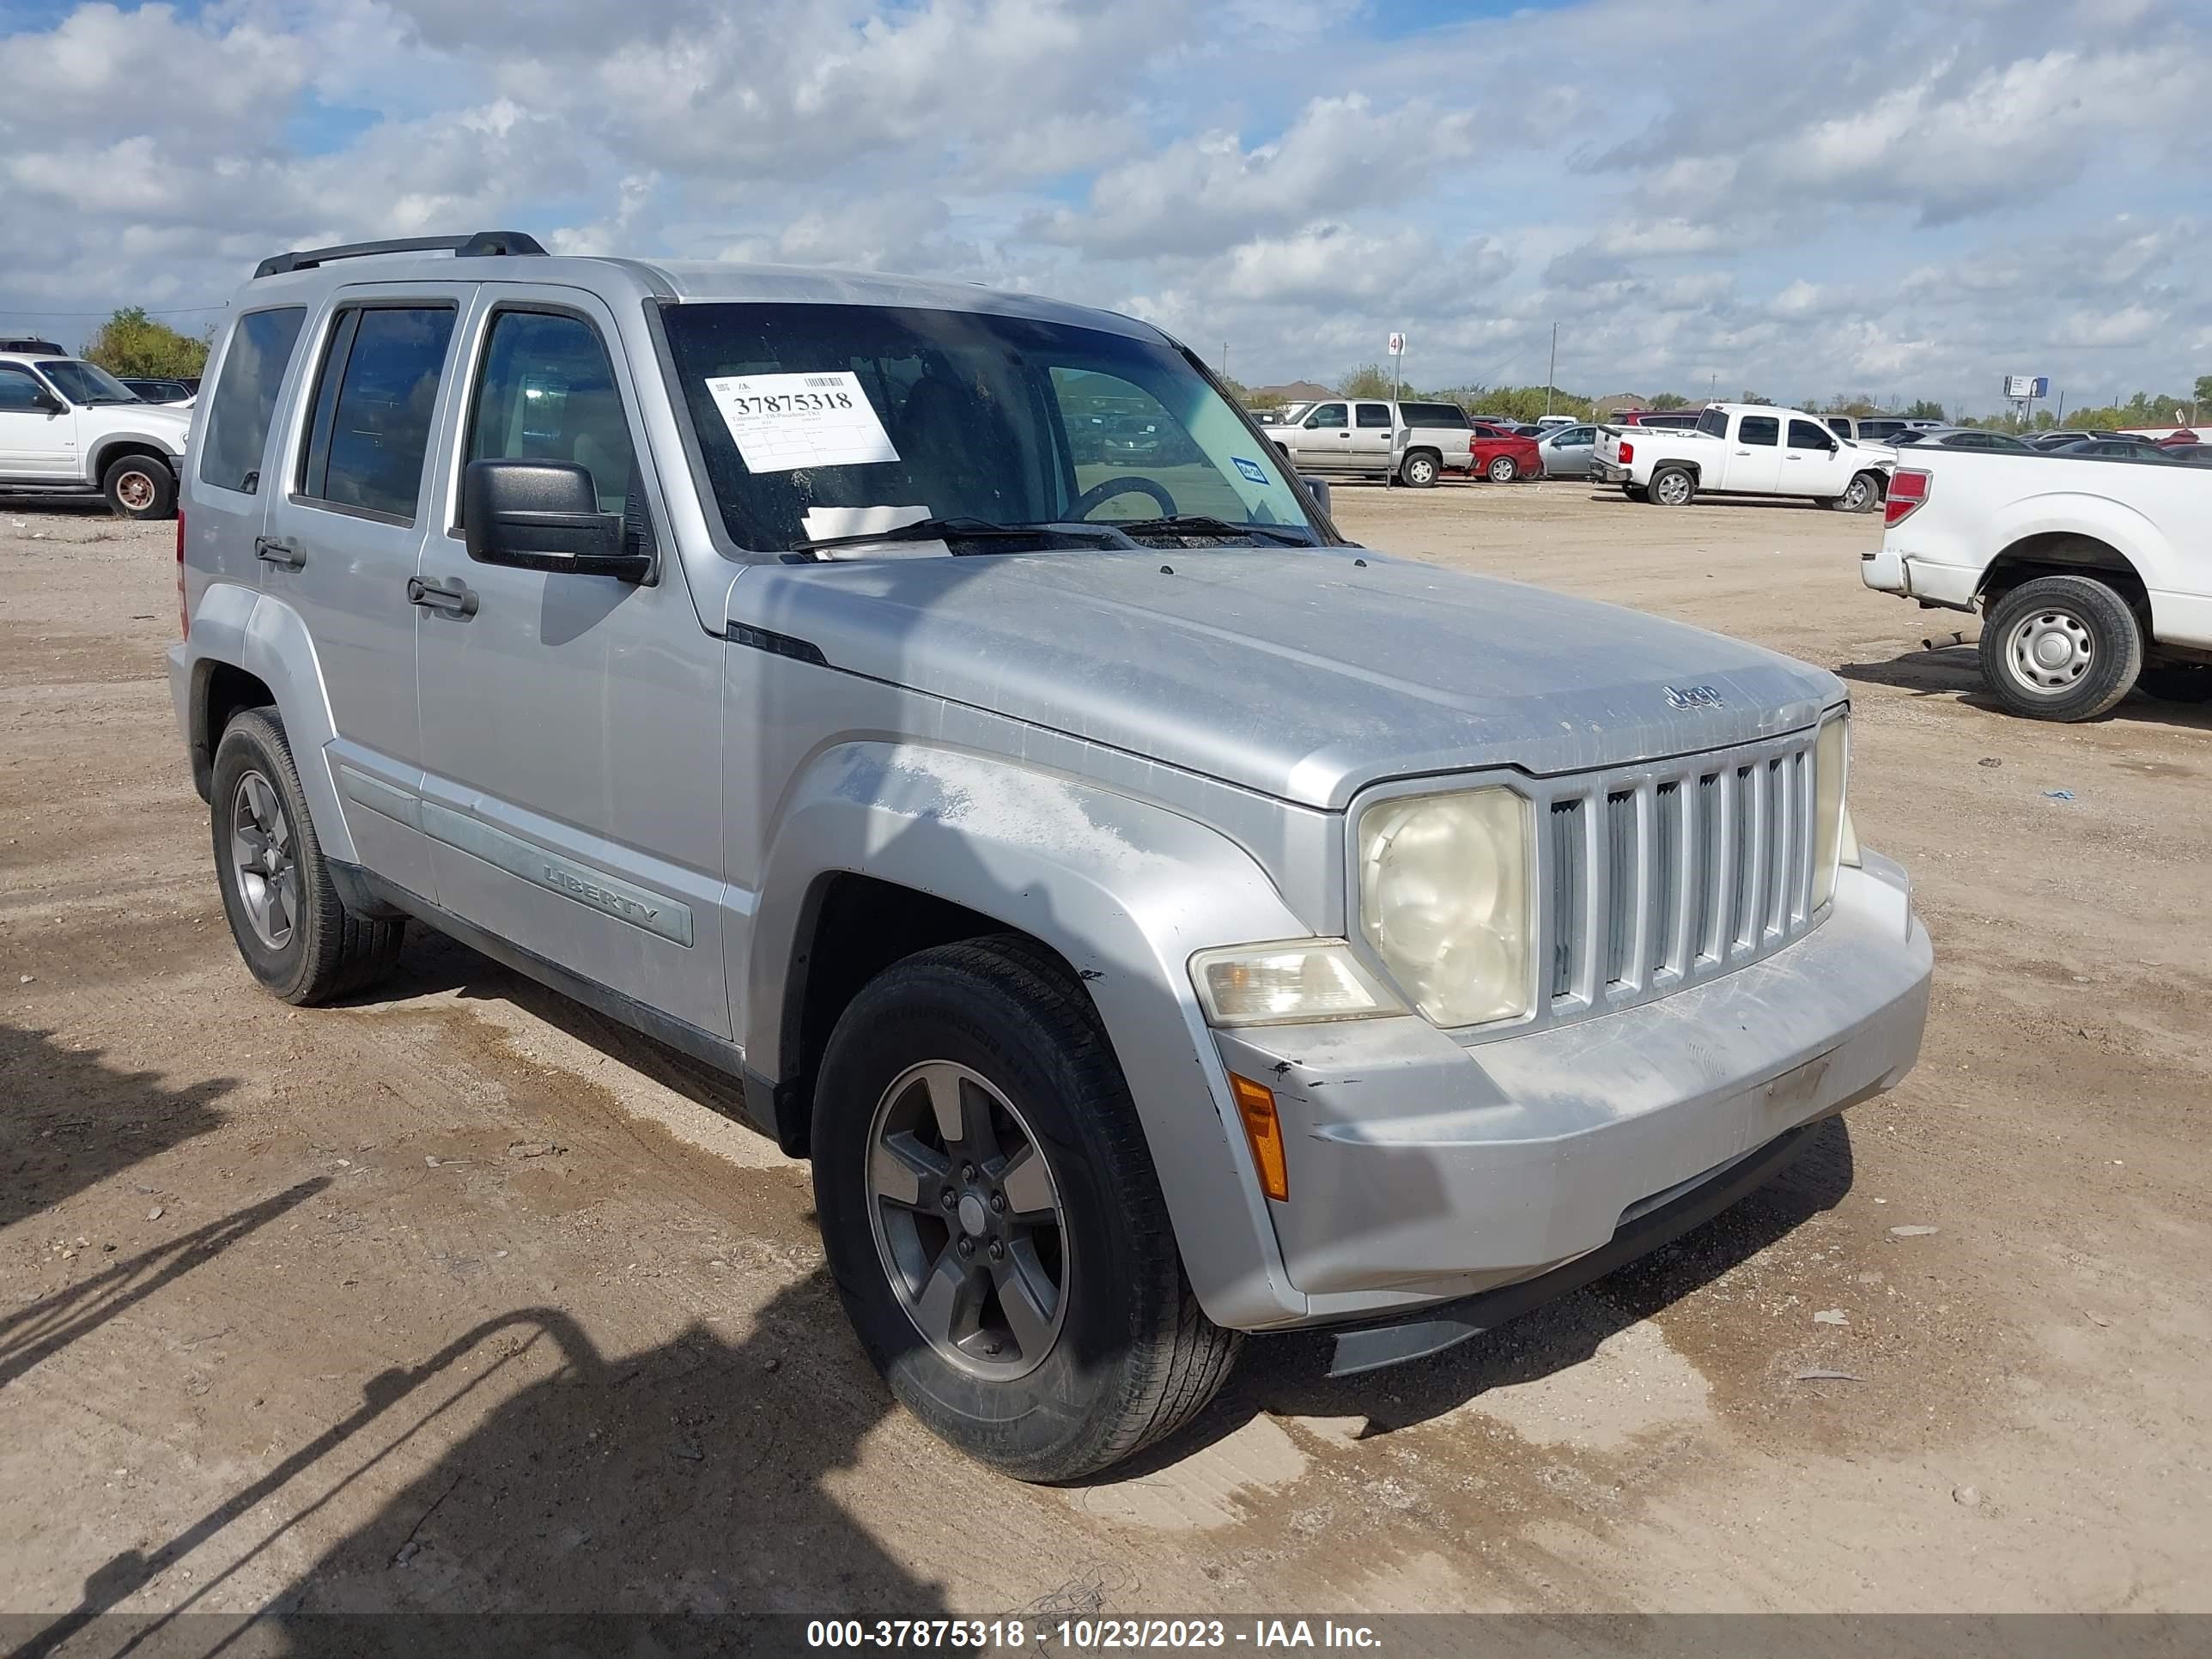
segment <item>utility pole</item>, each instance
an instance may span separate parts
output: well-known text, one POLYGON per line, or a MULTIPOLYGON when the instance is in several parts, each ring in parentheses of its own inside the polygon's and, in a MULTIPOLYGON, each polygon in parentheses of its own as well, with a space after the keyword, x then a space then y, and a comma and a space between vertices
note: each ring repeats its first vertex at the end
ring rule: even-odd
POLYGON ((1553 325, 1549 364, 1547 368, 1546 410, 1545 414, 1547 418, 1553 412, 1553 387, 1556 378, 1556 364, 1558 334, 1558 325, 1556 322, 1553 325))
POLYGON ((1224 381, 1228 380, 1229 343, 1225 340, 1223 348, 1219 373, 1221 379, 1224 381))

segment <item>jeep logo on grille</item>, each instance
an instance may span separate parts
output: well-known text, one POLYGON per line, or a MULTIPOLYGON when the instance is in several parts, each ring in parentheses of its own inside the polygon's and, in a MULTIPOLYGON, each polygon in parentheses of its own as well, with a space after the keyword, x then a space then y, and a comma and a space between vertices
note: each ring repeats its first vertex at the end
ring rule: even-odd
POLYGON ((1723 705, 1724 700, 1717 689, 1708 684, 1686 687, 1665 686, 1665 695, 1670 706, 1677 709, 1687 709, 1699 708, 1717 708, 1723 705))

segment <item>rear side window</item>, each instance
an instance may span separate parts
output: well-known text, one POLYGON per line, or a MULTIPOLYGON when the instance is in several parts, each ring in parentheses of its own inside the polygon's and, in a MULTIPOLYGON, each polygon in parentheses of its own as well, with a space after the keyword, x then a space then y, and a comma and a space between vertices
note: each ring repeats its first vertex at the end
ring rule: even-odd
POLYGON ((279 392, 305 319, 305 307, 291 307, 246 313, 236 325, 210 404, 206 429, 200 444, 199 479, 212 487, 252 494, 258 489, 265 444, 279 392))
POLYGON ((1431 403, 1401 403, 1401 410, 1406 423, 1410 426, 1468 429, 1469 421, 1464 410, 1453 404, 1431 403))
POLYGON ((452 306, 351 307, 337 313, 318 385, 313 418, 298 485, 301 495, 310 499, 411 523, 416 514, 433 416, 456 314, 452 306))
POLYGON ((1759 416, 1745 416, 1741 422, 1739 434, 1739 441, 1747 446, 1775 447, 1778 443, 1780 424, 1778 417, 1759 416))
POLYGON ((1392 423, 1389 410, 1386 404, 1362 403, 1356 406, 1356 425, 1361 428, 1389 428, 1392 423))
POLYGON ((29 371, 14 366, 0 365, 0 410, 27 411, 38 409, 43 390, 29 371))
POLYGON ((1827 423, 1831 429, 1837 434, 1847 437, 1852 435, 1851 422, 1846 417, 1832 417, 1827 423))

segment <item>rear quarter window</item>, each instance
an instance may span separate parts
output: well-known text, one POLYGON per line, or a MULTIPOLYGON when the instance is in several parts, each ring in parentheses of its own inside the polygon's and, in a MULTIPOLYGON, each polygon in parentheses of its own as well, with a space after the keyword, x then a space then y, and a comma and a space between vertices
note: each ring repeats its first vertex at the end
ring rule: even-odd
POLYGON ((201 441, 198 476, 202 483, 216 488, 252 493, 257 491, 264 449, 277 398, 306 315, 305 307, 288 307, 246 313, 237 322, 210 407, 206 431, 201 441))

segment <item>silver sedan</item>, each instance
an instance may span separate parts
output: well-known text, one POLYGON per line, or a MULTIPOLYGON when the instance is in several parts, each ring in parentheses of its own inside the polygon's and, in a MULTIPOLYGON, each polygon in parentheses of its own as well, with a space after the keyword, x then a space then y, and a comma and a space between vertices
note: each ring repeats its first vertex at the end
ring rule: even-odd
POLYGON ((1596 427, 1587 423, 1557 428, 1539 440, 1538 447, 1545 477, 1583 477, 1591 475, 1596 427))

